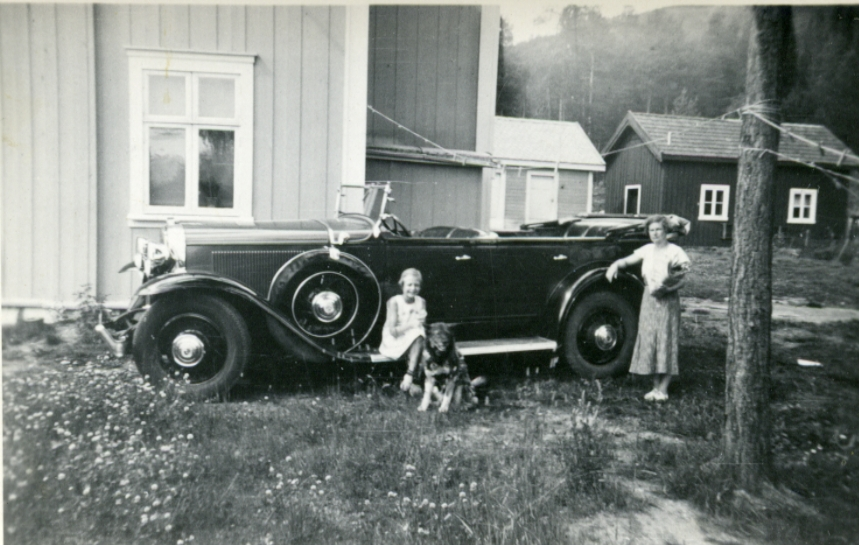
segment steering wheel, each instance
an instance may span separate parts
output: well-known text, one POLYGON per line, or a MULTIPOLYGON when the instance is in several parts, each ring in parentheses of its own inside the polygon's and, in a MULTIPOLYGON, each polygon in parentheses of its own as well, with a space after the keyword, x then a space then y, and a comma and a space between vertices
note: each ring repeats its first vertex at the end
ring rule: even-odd
POLYGON ((409 231, 399 221, 395 216, 389 215, 383 217, 380 222, 382 226, 390 232, 396 235, 406 237, 410 237, 411 235, 409 231))

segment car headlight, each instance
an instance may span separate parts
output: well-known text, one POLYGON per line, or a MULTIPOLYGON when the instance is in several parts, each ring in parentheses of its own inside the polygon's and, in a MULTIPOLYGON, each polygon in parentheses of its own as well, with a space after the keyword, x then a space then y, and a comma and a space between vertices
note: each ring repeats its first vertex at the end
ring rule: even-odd
POLYGON ((176 260, 172 257, 170 249, 167 245, 152 242, 142 238, 138 238, 136 244, 137 252, 133 259, 136 267, 143 272, 144 279, 171 271, 176 263, 176 260))

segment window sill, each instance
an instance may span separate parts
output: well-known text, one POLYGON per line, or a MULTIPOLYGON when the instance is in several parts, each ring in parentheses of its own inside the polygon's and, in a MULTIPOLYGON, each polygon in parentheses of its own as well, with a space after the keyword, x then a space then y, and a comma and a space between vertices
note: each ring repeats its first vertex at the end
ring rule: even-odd
POLYGON ((256 224, 252 216, 207 216, 185 215, 158 215, 136 214, 129 214, 127 217, 129 227, 136 228, 159 228, 165 226, 168 220, 172 220, 178 223, 223 224, 242 226, 252 226, 256 224))
POLYGON ((796 220, 788 220, 786 223, 789 225, 814 225, 816 224, 816 220, 802 220, 804 221, 796 220))

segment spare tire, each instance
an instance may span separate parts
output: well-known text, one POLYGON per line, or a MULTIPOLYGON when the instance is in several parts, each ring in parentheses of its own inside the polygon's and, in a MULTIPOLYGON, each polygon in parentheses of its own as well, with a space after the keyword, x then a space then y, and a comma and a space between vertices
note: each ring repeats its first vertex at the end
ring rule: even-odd
POLYGON ((321 345, 337 351, 344 351, 355 347, 365 339, 378 319, 381 307, 381 290, 375 275, 360 259, 342 252, 334 258, 328 250, 315 250, 297 256, 285 264, 276 275, 269 291, 268 301, 278 309, 302 332, 321 345))

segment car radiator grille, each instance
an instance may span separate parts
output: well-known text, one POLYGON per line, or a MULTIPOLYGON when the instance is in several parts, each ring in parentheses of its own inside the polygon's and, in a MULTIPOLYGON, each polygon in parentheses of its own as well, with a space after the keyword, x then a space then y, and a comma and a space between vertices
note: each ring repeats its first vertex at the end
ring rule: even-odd
POLYGON ((276 272, 288 261, 293 257, 301 253, 300 251, 214 251, 212 255, 214 272, 238 281, 254 290, 262 298, 266 298, 270 284, 276 272))

